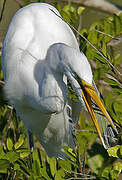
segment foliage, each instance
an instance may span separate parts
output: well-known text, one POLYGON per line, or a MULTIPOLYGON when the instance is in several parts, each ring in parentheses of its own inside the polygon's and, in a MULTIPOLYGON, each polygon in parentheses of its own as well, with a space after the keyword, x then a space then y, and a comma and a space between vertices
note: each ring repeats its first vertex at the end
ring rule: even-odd
MULTIPOLYGON (((41 148, 34 148, 33 152, 31 153, 28 147, 28 140, 27 133, 21 120, 18 123, 15 112, 6 103, 3 97, 3 88, 0 86, 0 179, 27 179, 32 180, 39 179, 44 180, 53 179, 57 180, 70 179, 100 179, 113 180, 118 178, 122 170, 122 165, 121 161, 122 155, 122 145, 117 145, 109 149, 106 151, 96 140, 97 136, 93 129, 93 125, 89 118, 86 112, 82 111, 79 123, 76 128, 76 147, 74 151, 69 147, 64 147, 64 150, 67 155, 64 160, 61 159, 49 158, 41 148)), ((89 30, 85 29, 81 29, 80 33, 85 37, 99 50, 101 54, 92 47, 91 45, 75 32, 79 39, 79 44, 80 48, 86 55, 92 66, 94 74, 94 79, 101 93, 104 93, 104 103, 110 115, 116 123, 116 125, 121 124, 121 111, 122 107, 121 100, 122 95, 121 92, 121 76, 118 71, 121 57, 118 51, 116 53, 114 49, 116 45, 122 39, 120 38, 122 31, 122 13, 118 16, 112 15, 98 22, 94 22, 91 26, 89 30)), ((80 17, 85 9, 81 7, 76 7, 70 4, 62 6, 58 3, 52 3, 60 12, 65 21, 66 21, 77 28, 80 17)), ((69 86, 69 97, 73 99, 77 97, 69 86)), ((0 65, 0 79, 3 80, 2 70, 0 65)), ((30 2, 27 0, 26 4, 30 2)))

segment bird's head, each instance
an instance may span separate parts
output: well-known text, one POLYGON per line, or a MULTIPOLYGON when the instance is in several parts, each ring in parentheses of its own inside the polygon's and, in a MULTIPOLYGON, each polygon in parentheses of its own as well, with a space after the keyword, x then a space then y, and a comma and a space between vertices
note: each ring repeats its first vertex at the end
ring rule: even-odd
POLYGON ((65 74, 70 82, 72 86, 72 87, 76 92, 79 99, 84 106, 88 111, 91 117, 93 122, 101 141, 105 148, 106 148, 98 123, 94 110, 92 106, 92 101, 94 101, 111 126, 112 126, 115 131, 117 132, 116 127, 111 119, 111 118, 106 110, 99 97, 94 87, 93 86, 93 77, 91 67, 85 55, 78 50, 77 50, 66 45, 61 43, 58 43, 51 46, 47 55, 50 62, 50 66, 52 70, 53 71, 60 74, 65 74))

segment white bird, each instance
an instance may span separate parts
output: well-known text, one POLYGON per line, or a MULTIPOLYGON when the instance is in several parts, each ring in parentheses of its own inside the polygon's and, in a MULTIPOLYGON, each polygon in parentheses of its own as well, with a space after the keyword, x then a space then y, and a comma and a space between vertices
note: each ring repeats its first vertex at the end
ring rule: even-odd
POLYGON ((92 118, 102 143, 104 143, 93 108, 91 104, 91 98, 94 100, 113 128, 115 127, 110 117, 101 102, 93 86, 93 77, 90 65, 86 57, 79 49, 77 41, 70 27, 59 17, 60 15, 58 11, 51 5, 43 3, 33 3, 19 10, 14 16, 9 26, 3 43, 2 56, 2 66, 5 83, 5 94, 10 103, 16 110, 17 114, 23 121, 25 126, 35 134, 45 149, 48 155, 57 157, 60 156, 62 150, 62 146, 67 145, 72 146, 73 142, 71 139, 71 129, 67 112, 68 103, 67 102, 67 79, 69 80, 83 106, 86 106, 92 118))

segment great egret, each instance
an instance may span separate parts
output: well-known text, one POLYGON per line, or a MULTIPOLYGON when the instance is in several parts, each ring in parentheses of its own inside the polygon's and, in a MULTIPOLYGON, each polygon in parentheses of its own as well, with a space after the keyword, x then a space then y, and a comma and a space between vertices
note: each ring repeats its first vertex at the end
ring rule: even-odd
POLYGON ((62 19, 58 17, 60 14, 55 8, 48 4, 42 3, 33 3, 19 10, 14 16, 10 24, 3 43, 2 56, 2 66, 5 82, 5 93, 12 106, 15 107, 17 113, 23 121, 26 127, 32 130, 33 132, 38 138, 45 149, 49 156, 60 156, 61 150, 63 145, 68 145, 72 144, 71 139, 71 134, 67 110, 67 77, 76 92, 81 103, 88 109, 102 143, 104 143, 98 124, 94 111, 91 104, 91 98, 99 107, 113 128, 115 127, 110 117, 101 102, 93 86, 93 78, 90 64, 85 56, 79 49, 75 36, 70 28, 62 19), (78 76, 79 80, 75 77, 78 76))

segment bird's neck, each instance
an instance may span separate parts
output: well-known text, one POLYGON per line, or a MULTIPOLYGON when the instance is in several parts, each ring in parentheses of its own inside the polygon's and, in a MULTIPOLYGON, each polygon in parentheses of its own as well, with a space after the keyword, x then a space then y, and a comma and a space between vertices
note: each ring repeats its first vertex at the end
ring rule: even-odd
POLYGON ((65 91, 66 87, 66 85, 64 81, 63 80, 63 74, 55 72, 51 72, 53 71, 49 69, 51 68, 46 68, 44 74, 44 78, 42 84, 43 84, 42 88, 43 86, 42 91, 43 95, 46 94, 46 96, 52 95, 59 96, 59 97, 63 95, 63 91, 65 91))

